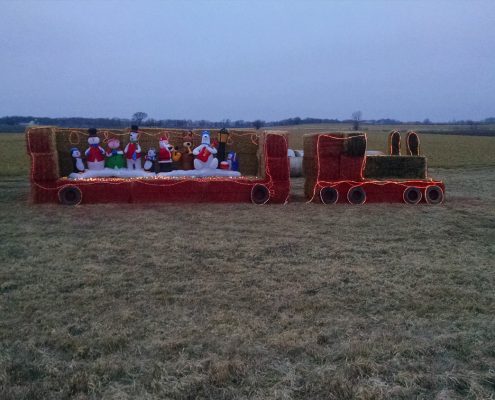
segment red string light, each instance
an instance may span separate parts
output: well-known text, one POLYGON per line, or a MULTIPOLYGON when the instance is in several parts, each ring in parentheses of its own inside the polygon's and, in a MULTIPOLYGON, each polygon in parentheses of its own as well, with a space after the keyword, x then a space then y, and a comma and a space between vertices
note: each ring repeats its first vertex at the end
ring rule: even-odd
MULTIPOLYGON (((342 179, 340 180, 321 180, 320 142, 322 138, 329 138, 333 140, 348 140, 352 138, 346 137, 335 136, 331 134, 323 134, 318 136, 316 146, 316 164, 317 168, 316 181, 314 185, 312 197, 306 202, 308 203, 313 202, 316 197, 324 187, 336 188, 341 185, 349 185, 348 193, 353 188, 358 187, 362 187, 363 189, 368 186, 383 186, 388 185, 405 188, 413 186, 424 189, 426 194, 427 188, 431 186, 439 186, 442 191, 442 197, 443 195, 443 183, 427 177, 425 179, 417 180, 406 180, 402 181, 398 180, 368 180, 364 178, 364 171, 366 163, 366 156, 364 156, 361 166, 359 180, 342 179)), ((364 137, 367 141, 367 136, 365 132, 364 134, 358 136, 364 137)))
MULTIPOLYGON (((54 154, 52 153, 32 153, 30 129, 27 133, 28 150, 31 160, 30 176, 32 185, 47 191, 57 191, 59 196, 62 189, 69 186, 85 186, 104 183, 110 185, 119 185, 131 182, 139 183, 143 185, 172 187, 178 185, 193 182, 202 182, 231 183, 242 186, 252 186, 256 184, 263 184, 267 186, 270 194, 270 198, 275 195, 275 187, 268 160, 267 147, 266 142, 263 149, 265 160, 265 177, 198 177, 171 177, 152 175, 148 177, 124 178, 86 178, 78 180, 72 180, 65 177, 54 180, 55 187, 48 187, 42 184, 34 178, 34 174, 35 160, 37 156, 45 156, 54 154)), ((109 137, 109 131, 102 131, 105 138, 109 137)), ((285 143, 287 149, 287 137, 281 135, 285 143)), ((290 191, 289 191, 284 204, 288 202, 290 191)), ((55 128, 50 128, 53 134, 55 135, 55 128)), ((86 134, 81 132, 71 131, 78 135, 79 133, 86 134)), ((252 135, 251 133, 239 135, 252 135)), ((288 164, 288 173, 290 168, 288 164)), ((115 134, 118 135, 126 135, 124 134, 115 134)), ((266 134, 268 136, 273 134, 266 134)))

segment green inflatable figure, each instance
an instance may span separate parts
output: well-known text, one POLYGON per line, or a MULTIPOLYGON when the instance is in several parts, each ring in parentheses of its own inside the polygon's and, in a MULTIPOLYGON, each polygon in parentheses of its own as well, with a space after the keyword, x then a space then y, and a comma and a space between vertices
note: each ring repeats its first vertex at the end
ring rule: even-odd
POLYGON ((107 142, 108 147, 106 153, 105 167, 113 169, 119 169, 124 167, 124 159, 123 152, 120 148, 120 142, 117 138, 112 138, 107 142))

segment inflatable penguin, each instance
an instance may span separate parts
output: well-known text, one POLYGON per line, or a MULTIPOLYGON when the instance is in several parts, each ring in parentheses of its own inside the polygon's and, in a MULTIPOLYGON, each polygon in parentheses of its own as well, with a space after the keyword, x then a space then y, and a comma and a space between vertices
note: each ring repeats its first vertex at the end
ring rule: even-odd
POLYGON ((209 131, 202 131, 202 139, 201 144, 194 149, 193 153, 196 157, 194 161, 194 169, 216 169, 218 166, 218 159, 213 156, 217 153, 217 149, 211 145, 210 139, 210 135, 209 131))
POLYGON ((157 173, 157 157, 155 148, 150 148, 148 151, 146 157, 145 155, 144 170, 147 172, 157 173))
POLYGON ((94 127, 87 130, 89 135, 88 140, 89 148, 85 152, 86 159, 89 170, 100 170, 104 169, 105 150, 100 146, 100 140, 97 135, 97 131, 94 127))
POLYGON ((138 126, 132 124, 130 135, 130 142, 125 146, 124 153, 127 160, 127 168, 130 170, 142 170, 141 161, 141 148, 138 142, 138 126))
POLYGON ((73 172, 76 173, 84 173, 85 169, 84 164, 81 157, 81 154, 78 148, 72 148, 70 151, 73 163, 73 172))

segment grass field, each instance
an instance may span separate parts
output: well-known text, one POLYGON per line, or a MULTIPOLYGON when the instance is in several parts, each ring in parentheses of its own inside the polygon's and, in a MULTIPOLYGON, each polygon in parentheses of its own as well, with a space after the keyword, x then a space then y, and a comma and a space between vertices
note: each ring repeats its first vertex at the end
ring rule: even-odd
MULTIPOLYGON (((424 153, 430 157, 431 175, 446 180, 447 202, 442 206, 371 205, 326 207, 302 202, 302 179, 293 180, 294 201, 285 206, 219 205, 89 205, 78 207, 28 204, 28 167, 22 135, 0 135, 0 146, 7 151, 0 161, 0 399, 117 399, 188 398, 241 399, 489 399, 495 397, 495 142, 495 138, 422 135, 424 153)), ((369 139, 374 148, 384 141, 384 136, 369 139)))

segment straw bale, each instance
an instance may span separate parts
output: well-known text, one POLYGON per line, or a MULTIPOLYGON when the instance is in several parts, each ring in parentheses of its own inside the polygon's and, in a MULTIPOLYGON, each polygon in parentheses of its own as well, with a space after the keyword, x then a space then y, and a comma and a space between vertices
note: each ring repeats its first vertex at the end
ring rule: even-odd
POLYGON ((401 139, 400 132, 396 130, 394 130, 389 133, 388 140, 388 149, 390 153, 390 155, 395 155, 397 156, 401 154, 401 139))
POLYGON ((316 183, 316 179, 312 177, 305 177, 304 191, 306 198, 310 198, 313 196, 314 186, 316 183))
POLYGON ((288 162, 288 157, 267 157, 266 161, 269 167, 270 175, 274 181, 284 181, 290 179, 290 174, 288 162))
POLYGON ((409 131, 406 136, 406 142, 407 154, 413 156, 419 156, 420 154, 420 142, 419 137, 417 133, 413 131, 409 131))
POLYGON ((422 179, 426 178, 426 174, 427 162, 426 157, 422 156, 366 156, 366 164, 364 172, 364 176, 367 178, 378 179, 393 178, 406 179, 422 179))
POLYGON ((349 156, 362 157, 365 155, 367 143, 367 139, 364 133, 358 132, 360 133, 354 133, 346 135, 348 140, 345 140, 343 144, 344 148, 344 153, 349 156))
POLYGON ((39 127, 35 128, 27 128, 26 132, 26 136, 27 148, 28 153, 52 153, 56 151, 56 147, 55 134, 54 129, 50 127, 39 127))
MULTIPOLYGON (((359 180, 362 178, 361 173, 363 165, 365 158, 364 156, 360 157, 350 156, 343 153, 340 157, 340 163, 339 167, 340 173, 340 179, 345 180, 349 179, 354 180, 359 180)), ((361 148, 358 149, 361 150, 361 148)))
POLYGON ((52 181, 57 180, 60 176, 58 164, 58 156, 56 152, 51 153, 44 153, 40 154, 34 153, 31 154, 32 160, 32 174, 31 178, 36 182, 48 181, 52 181))

